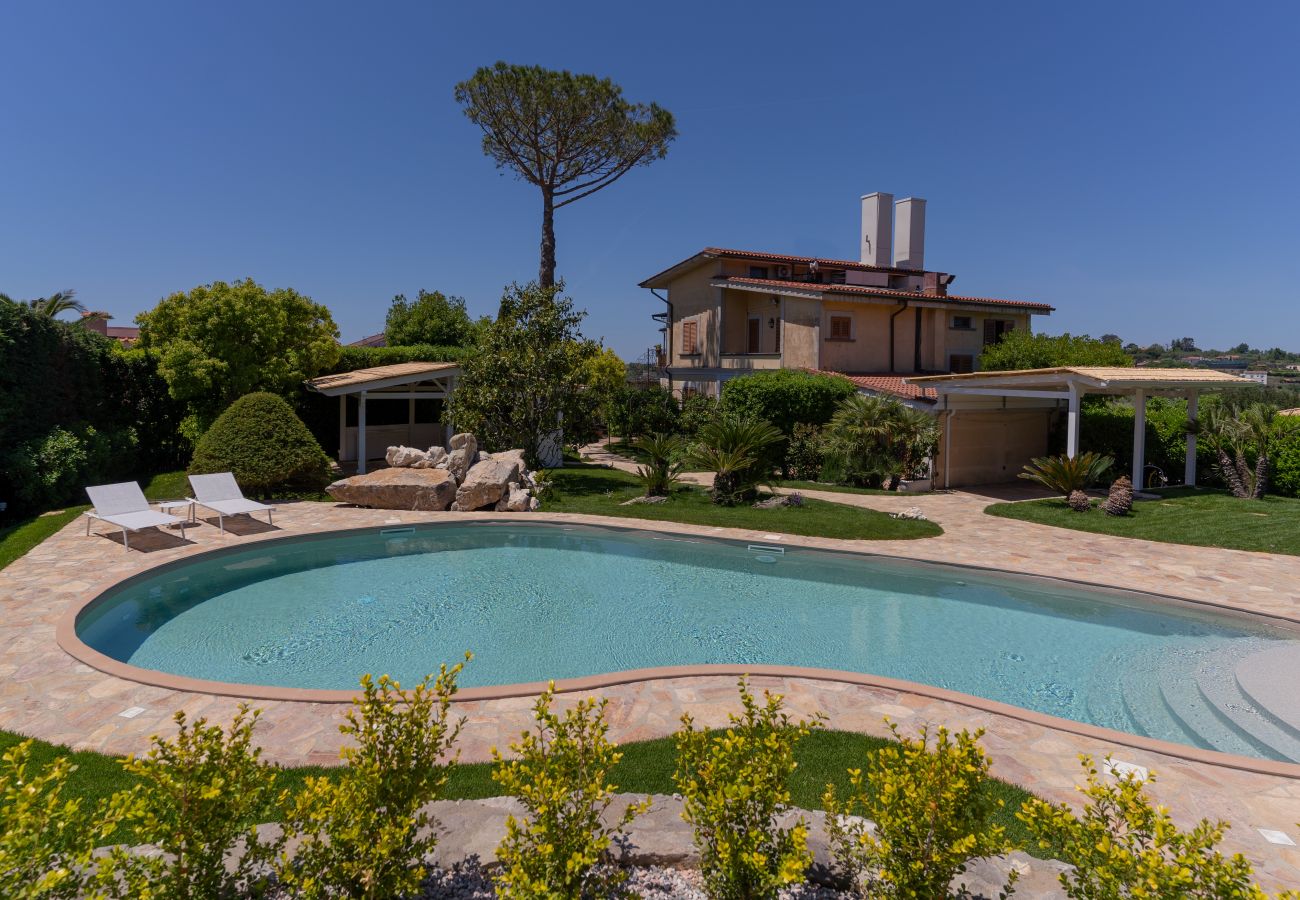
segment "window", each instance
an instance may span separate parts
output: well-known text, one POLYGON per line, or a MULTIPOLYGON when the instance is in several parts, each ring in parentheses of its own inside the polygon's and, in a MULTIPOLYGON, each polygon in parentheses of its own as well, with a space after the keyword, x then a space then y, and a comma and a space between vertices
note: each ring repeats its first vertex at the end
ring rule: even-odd
POLYGON ((698 324, 697 319, 691 319, 683 320, 681 327, 682 343, 680 351, 680 355, 694 355, 699 353, 698 344, 698 324))
POLYGON ((958 330, 974 330, 971 316, 953 316, 951 320, 951 329, 958 330))
POLYGON ((1008 332, 1014 330, 1014 320, 984 319, 984 329, 983 344, 986 346, 997 343, 1008 332))
POLYGON ((749 278, 766 279, 768 276, 768 268, 759 266, 749 266, 749 278))
POLYGON ((756 354, 760 352, 761 327, 761 319, 757 317, 749 317, 747 324, 748 329, 747 336, 747 348, 746 352, 750 354, 756 354))
POLYGON ((852 318, 848 316, 831 315, 830 320, 830 333, 829 340, 844 341, 852 340, 852 318))
POLYGON ((949 368, 951 373, 956 374, 963 374, 973 372, 974 359, 971 354, 952 354, 949 358, 949 368))

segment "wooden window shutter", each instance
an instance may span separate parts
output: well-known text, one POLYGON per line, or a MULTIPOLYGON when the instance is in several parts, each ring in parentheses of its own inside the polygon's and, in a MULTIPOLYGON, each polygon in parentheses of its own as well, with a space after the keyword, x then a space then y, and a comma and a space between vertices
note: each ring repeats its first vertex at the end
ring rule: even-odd
POLYGON ((997 325, 997 320, 991 319, 985 319, 983 324, 984 328, 983 343, 986 346, 994 344, 998 340, 997 325))
POLYGON ((694 354, 698 352, 698 324, 696 320, 691 319, 683 321, 682 326, 682 346, 681 353, 684 355, 694 354))

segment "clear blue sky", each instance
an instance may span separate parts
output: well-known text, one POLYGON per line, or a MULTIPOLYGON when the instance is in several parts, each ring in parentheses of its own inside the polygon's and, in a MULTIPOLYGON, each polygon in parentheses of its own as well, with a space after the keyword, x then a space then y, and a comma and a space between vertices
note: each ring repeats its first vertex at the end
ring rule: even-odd
POLYGON ((453 84, 498 59, 610 75, 632 100, 654 100, 676 113, 680 133, 667 158, 558 213, 558 270, 589 317, 586 330, 629 358, 657 340, 649 315, 662 307, 636 282, 707 245, 855 258, 859 195, 876 189, 929 199, 927 264, 957 275, 954 291, 1048 301, 1059 308, 1040 330, 1119 334, 1143 344, 1188 335, 1205 344, 1300 347, 1300 151, 1300 12, 1286 4, 1095 3, 687 4, 560 3, 8 2, 0 7, 0 291, 27 298, 70 287, 124 324, 169 292, 248 275, 268 286, 291 286, 330 306, 346 341, 380 330, 391 295, 423 288, 465 296, 474 312, 493 313, 503 283, 536 277, 540 201, 535 187, 496 172, 452 97, 453 84))

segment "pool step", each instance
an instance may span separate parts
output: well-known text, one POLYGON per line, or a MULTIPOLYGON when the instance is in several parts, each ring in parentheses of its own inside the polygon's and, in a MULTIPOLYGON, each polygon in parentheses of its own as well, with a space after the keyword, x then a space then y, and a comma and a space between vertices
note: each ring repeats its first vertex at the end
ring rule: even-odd
POLYGON ((1253 702, 1240 688, 1234 676, 1235 666, 1216 665, 1204 668, 1197 674, 1197 686, 1205 701, 1221 715, 1232 721, 1237 728, 1251 736, 1255 742, 1264 746, 1278 759, 1300 761, 1300 738, 1283 727, 1266 712, 1253 702))
POLYGON ((1146 736, 1204 747, 1211 746, 1202 735, 1186 726, 1181 719, 1173 715, 1160 689, 1157 672, 1146 657, 1136 658, 1131 657, 1115 670, 1120 673, 1121 696, 1126 714, 1136 725, 1135 732, 1146 736))
POLYGON ((1258 739, 1232 717, 1226 709, 1221 709, 1202 692, 1201 683, 1213 685, 1223 680, 1221 673, 1224 662, 1211 655, 1198 660, 1191 667, 1163 668, 1158 678, 1160 690, 1169 711, 1188 730, 1200 736, 1204 746, 1223 752, 1281 760, 1282 755, 1266 742, 1258 739))

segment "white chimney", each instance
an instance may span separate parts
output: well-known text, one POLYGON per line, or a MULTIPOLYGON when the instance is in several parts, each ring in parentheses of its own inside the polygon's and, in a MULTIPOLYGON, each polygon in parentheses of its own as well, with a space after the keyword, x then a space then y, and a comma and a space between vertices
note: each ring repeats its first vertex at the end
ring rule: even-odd
POLYGON ((906 198, 896 202, 896 236, 893 263, 895 267, 920 270, 924 268, 925 217, 926 200, 918 198, 906 198))
POLYGON ((865 264, 886 267, 891 265, 894 196, 888 193, 877 192, 861 196, 861 214, 860 261, 865 264))

